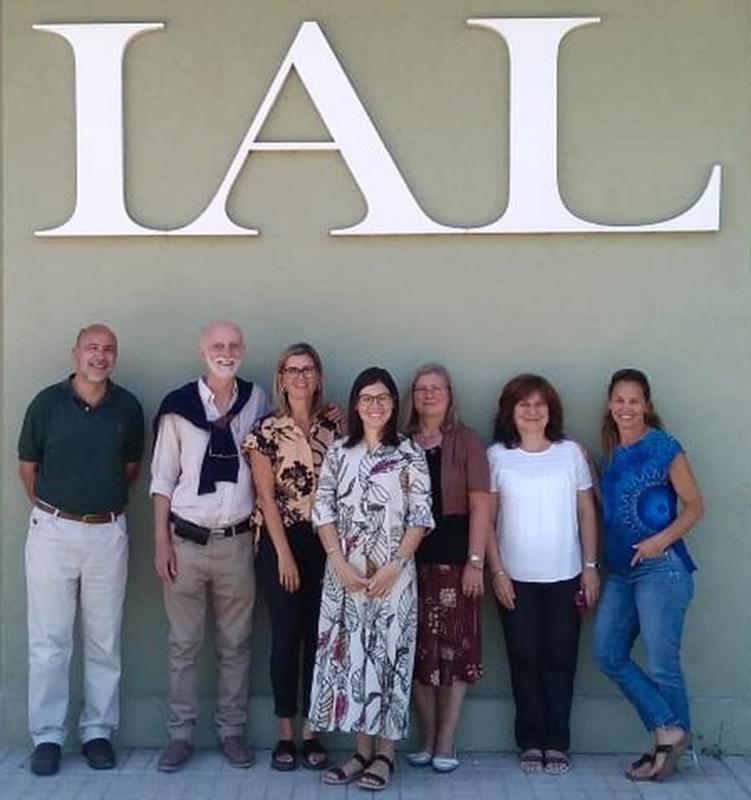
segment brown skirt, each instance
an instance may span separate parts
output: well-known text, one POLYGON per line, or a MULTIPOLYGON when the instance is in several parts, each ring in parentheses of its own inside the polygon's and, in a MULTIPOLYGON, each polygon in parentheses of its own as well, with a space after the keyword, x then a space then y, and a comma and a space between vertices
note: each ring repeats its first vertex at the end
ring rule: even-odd
POLYGON ((456 678, 470 684, 482 677, 481 648, 481 598, 464 596, 461 589, 461 581, 464 564, 420 564, 418 568, 418 626, 416 659, 414 677, 419 683, 429 686, 450 686, 456 678))

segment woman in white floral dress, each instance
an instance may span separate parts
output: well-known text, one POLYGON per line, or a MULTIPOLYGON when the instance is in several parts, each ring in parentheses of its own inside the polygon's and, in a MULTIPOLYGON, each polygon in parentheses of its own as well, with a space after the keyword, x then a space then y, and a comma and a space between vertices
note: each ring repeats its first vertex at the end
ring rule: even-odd
POLYGON ((348 416, 349 437, 338 440, 328 449, 321 472, 313 514, 327 557, 319 624, 318 646, 311 699, 310 723, 313 730, 357 733, 357 752, 347 762, 324 773, 324 783, 341 784, 357 780, 360 788, 384 789, 393 770, 394 740, 406 737, 416 637, 417 606, 416 573, 413 556, 426 530, 432 528, 429 475, 423 449, 397 433, 398 392, 389 372, 372 366, 357 377, 350 393, 348 416))

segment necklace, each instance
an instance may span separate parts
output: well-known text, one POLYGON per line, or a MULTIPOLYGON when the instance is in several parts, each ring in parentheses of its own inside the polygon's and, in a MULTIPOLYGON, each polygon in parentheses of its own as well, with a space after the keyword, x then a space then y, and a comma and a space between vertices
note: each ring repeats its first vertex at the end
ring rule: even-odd
POLYGON ((434 434, 416 433, 414 438, 423 449, 428 450, 433 448, 441 444, 443 435, 440 431, 434 434))

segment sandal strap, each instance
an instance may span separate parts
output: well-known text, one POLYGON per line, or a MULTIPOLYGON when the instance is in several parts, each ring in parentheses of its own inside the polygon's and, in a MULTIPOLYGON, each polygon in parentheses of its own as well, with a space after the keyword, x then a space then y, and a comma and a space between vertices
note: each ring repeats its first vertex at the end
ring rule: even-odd
POLYGON ((273 751, 272 756, 275 758, 282 755, 296 756, 297 753, 295 744, 293 740, 279 739, 273 751))
POLYGON ((654 752, 655 754, 662 753, 666 754, 672 752, 675 746, 671 744, 661 744, 656 746, 654 752))
POLYGON ((326 774, 330 774, 336 778, 336 783, 345 783, 351 776, 346 773, 342 767, 338 766, 334 766, 329 768, 326 772, 326 774))
MULTIPOLYGON (((377 761, 381 761, 386 764, 389 769, 390 774, 394 772, 394 762, 391 758, 386 755, 382 753, 377 753, 373 759, 373 762, 377 761)), ((370 773, 371 775, 374 773, 370 773)))
POLYGON ((630 764, 630 768, 635 770, 640 768, 648 764, 654 764, 655 757, 653 753, 644 753, 640 757, 630 764))
POLYGON ((386 778, 376 773, 370 771, 366 771, 362 773, 357 784, 362 788, 369 788, 375 786, 379 788, 385 787, 388 782, 386 778))
POLYGON ((371 762, 359 752, 355 752, 349 759, 356 761, 360 764, 361 768, 352 772, 346 772, 342 766, 334 766, 328 768, 326 774, 334 776, 335 780, 333 785, 349 783, 362 777, 365 773, 365 771, 371 762))

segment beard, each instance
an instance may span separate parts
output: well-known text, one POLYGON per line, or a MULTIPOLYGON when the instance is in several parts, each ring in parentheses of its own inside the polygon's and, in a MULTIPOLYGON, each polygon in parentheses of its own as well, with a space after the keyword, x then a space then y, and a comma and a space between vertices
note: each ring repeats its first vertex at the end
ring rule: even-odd
POLYGON ((206 358, 205 361, 209 373, 216 378, 222 380, 226 380, 234 378, 241 364, 241 359, 229 359, 225 358, 217 359, 206 358))

